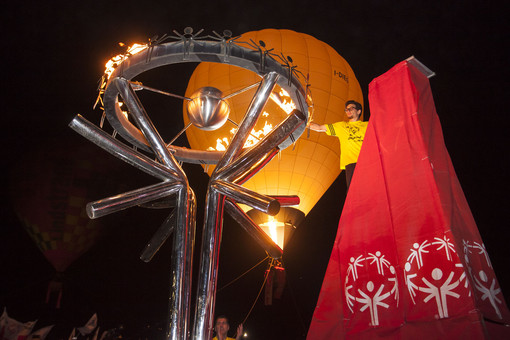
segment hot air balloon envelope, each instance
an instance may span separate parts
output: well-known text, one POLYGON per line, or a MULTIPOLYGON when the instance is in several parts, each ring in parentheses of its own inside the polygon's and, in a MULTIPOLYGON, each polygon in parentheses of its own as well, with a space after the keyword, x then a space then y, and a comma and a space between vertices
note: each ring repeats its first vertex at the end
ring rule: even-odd
MULTIPOLYGON (((246 33, 236 39, 235 43, 249 45, 254 48, 253 44, 258 41, 258 48, 278 60, 284 60, 295 73, 295 76, 308 91, 306 99, 310 107, 309 115, 314 122, 321 124, 348 120, 344 112, 345 102, 350 99, 363 103, 363 97, 360 86, 349 64, 330 46, 309 35, 288 30, 265 29, 246 33)), ((292 146, 285 149, 259 172, 242 185, 252 190, 267 195, 296 195, 300 197, 300 206, 282 208, 280 214, 275 217, 280 222, 289 222, 295 225, 308 213, 340 173, 339 161, 340 151, 337 139, 311 131, 303 134, 292 146)), ((254 72, 231 65, 207 62, 202 62, 195 70, 189 81, 186 96, 203 87, 210 86, 217 88, 227 96, 260 81, 260 76, 254 72)), ((278 87, 273 90, 271 98, 251 134, 259 139, 273 129, 292 110, 294 103, 284 91, 278 87)), ((199 150, 225 150, 236 129, 227 122, 223 127, 215 131, 204 131, 191 126, 186 132, 191 148, 199 150)), ((250 104, 255 88, 241 94, 228 98, 230 109, 230 120, 240 122, 250 104)), ((268 216, 252 210, 250 215, 258 225, 269 222, 268 216)), ((184 107, 184 119, 186 124, 188 119, 184 107)), ((207 171, 212 174, 212 166, 207 171)))

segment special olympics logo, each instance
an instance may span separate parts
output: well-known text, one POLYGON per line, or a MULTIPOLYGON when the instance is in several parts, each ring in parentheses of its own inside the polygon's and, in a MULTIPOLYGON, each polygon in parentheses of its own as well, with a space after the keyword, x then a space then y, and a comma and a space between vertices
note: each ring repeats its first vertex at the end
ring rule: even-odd
POLYGON ((437 310, 436 317, 440 319, 448 317, 448 304, 451 299, 459 299, 461 295, 465 293, 469 295, 471 291, 467 290, 468 282, 464 269, 457 256, 454 244, 450 242, 450 239, 445 235, 443 238, 435 237, 432 241, 426 240, 420 243, 414 243, 410 249, 410 253, 405 264, 405 282, 408 292, 413 304, 417 304, 421 298, 424 303, 435 303, 437 310), (461 289, 463 284, 465 289, 461 289))
POLYGON ((504 301, 484 245, 480 242, 463 240, 460 250, 447 235, 410 243, 408 252, 403 254, 402 260, 405 261, 403 273, 395 271, 398 266, 392 264, 381 251, 370 252, 351 256, 348 263, 343 286, 346 310, 352 315, 361 312, 357 322, 364 323, 369 321, 369 326, 379 326, 384 317, 379 316, 399 306, 399 288, 404 287, 403 293, 409 296, 412 304, 421 315, 425 309, 435 314, 436 319, 447 318, 465 306, 464 299, 474 294, 487 309, 486 311, 495 313, 494 317, 503 319, 502 312, 504 301), (465 267, 459 259, 464 259, 465 267))
POLYGON ((379 309, 382 308, 388 309, 393 304, 398 307, 399 299, 398 283, 395 268, 379 250, 373 253, 368 253, 368 256, 359 255, 358 257, 351 257, 349 262, 345 280, 344 289, 346 304, 352 314, 356 308, 361 312, 370 311, 370 326, 379 326, 379 309), (369 273, 370 280, 359 279, 359 271, 362 267, 364 273, 369 273))
POLYGON ((498 297, 501 293, 501 288, 498 286, 494 271, 484 244, 475 241, 463 240, 463 244, 464 258, 470 274, 473 279, 473 283, 476 295, 480 298, 482 302, 489 302, 493 309, 499 319, 503 319, 500 307, 503 303, 503 297, 498 297))

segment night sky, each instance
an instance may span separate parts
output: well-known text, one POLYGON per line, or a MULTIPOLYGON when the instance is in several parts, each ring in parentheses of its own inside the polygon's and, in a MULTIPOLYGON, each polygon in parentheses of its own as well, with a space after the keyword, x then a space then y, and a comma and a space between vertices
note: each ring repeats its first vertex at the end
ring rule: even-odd
MULTIPOLYGON (((2 10, 3 76, 2 90, 3 142, 7 170, 0 234, 0 308, 6 307, 9 316, 23 322, 39 319, 35 329, 51 324, 57 324, 49 339, 68 334, 72 328, 81 326, 97 311, 102 330, 124 326, 124 338, 159 337, 153 328, 164 325, 168 304, 171 243, 167 242, 149 264, 139 261, 139 253, 170 211, 135 208, 105 218, 102 238, 86 253, 71 264, 61 277, 64 283, 62 309, 44 303, 47 286, 56 273, 23 228, 9 198, 16 189, 15 175, 37 171, 38 159, 29 155, 42 149, 50 155, 52 150, 80 144, 96 153, 97 161, 112 170, 100 179, 108 184, 98 189, 97 199, 135 188, 149 180, 127 165, 107 154, 69 129, 67 125, 78 112, 97 124, 100 111, 91 109, 97 96, 97 86, 107 60, 122 51, 117 43, 146 42, 151 37, 190 27, 208 34, 229 29, 235 34, 267 28, 289 29, 311 35, 333 47, 348 61, 360 82, 365 98, 365 117, 369 118, 368 83, 412 54, 437 74, 430 82, 448 151, 507 300, 510 295, 509 223, 507 219, 508 191, 508 127, 509 29, 502 2, 468 1, 411 1, 398 5, 391 1, 275 1, 261 7, 260 2, 192 1, 188 3, 165 1, 50 1, 15 1, 2 10), (126 183, 114 186, 120 176, 126 183)), ((260 298, 246 320, 245 328, 251 339, 304 339, 318 296, 334 240, 345 195, 344 177, 340 175, 297 230, 287 247, 283 259, 287 272, 287 283, 282 299, 267 307, 260 298)), ((226 216, 221 251, 216 312, 230 316, 232 329, 247 316, 262 284, 266 261, 230 285, 226 285, 265 258, 266 254, 230 218, 226 216)), ((196 254, 199 254, 207 176, 198 165, 184 165, 198 199, 196 254)), ((175 74, 174 86, 184 92, 188 76, 183 72, 175 74)), ((178 104, 174 124, 183 124, 178 104)))

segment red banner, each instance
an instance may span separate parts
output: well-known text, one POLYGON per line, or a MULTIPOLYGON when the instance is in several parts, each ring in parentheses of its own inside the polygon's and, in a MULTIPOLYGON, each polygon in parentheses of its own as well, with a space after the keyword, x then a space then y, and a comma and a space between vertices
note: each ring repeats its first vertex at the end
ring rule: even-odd
POLYGON ((384 338, 415 339, 419 337, 430 339, 458 338, 476 339, 510 338, 509 326, 510 315, 486 251, 445 147, 439 120, 436 113, 428 78, 405 60, 371 82, 369 89, 369 97, 371 116, 364 142, 340 220, 337 235, 307 339, 363 339, 384 338))

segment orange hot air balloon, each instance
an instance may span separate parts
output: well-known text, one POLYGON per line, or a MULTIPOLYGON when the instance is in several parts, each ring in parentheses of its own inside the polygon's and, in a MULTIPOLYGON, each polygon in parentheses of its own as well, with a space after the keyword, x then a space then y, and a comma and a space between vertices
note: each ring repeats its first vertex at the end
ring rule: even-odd
MULTIPOLYGON (((260 50, 261 56, 270 54, 276 59, 289 64, 304 87, 309 87, 310 118, 320 124, 347 120, 344 110, 344 103, 351 98, 363 104, 363 95, 359 84, 349 64, 329 45, 309 35, 288 30, 267 29, 259 31, 249 32, 236 39, 236 43, 260 50)), ((285 149, 258 173, 243 185, 260 193, 271 195, 298 195, 301 201, 297 209, 283 207, 275 219, 282 224, 286 223, 296 226, 312 208, 340 173, 339 162, 340 150, 337 139, 318 133, 305 131, 301 138, 292 146, 285 149)), ((245 69, 230 65, 204 62, 198 65, 189 81, 186 96, 190 96, 198 90, 205 87, 213 87, 220 90, 230 109, 229 120, 239 123, 244 115, 256 88, 238 94, 236 93, 261 80, 257 74, 245 69)), ((253 144, 286 116, 293 108, 288 95, 277 87, 252 133, 253 144)), ((204 131, 192 125, 186 132, 191 148, 201 150, 223 150, 235 132, 235 124, 228 122, 215 131, 204 131)), ((247 212, 259 224, 273 223, 266 215, 253 211, 247 212)), ((184 117, 185 125, 189 122, 185 102, 184 117)), ((209 175, 213 169, 208 169, 209 175)))

